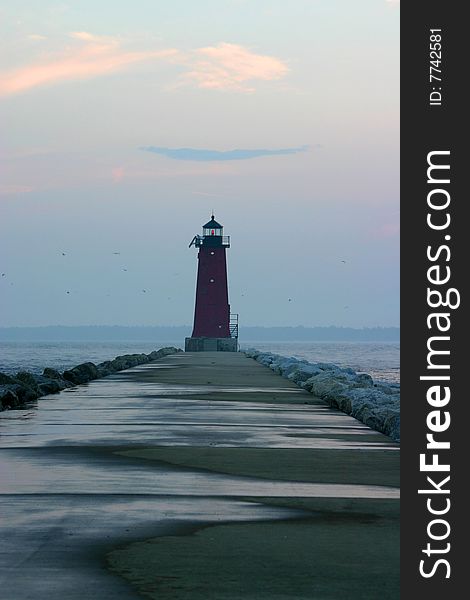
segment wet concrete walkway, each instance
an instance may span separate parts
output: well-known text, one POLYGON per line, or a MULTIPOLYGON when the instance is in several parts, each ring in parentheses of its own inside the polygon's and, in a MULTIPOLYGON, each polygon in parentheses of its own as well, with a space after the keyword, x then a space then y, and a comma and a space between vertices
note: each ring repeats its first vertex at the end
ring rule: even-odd
MULTIPOLYGON (((306 556, 322 556, 322 549, 314 538, 324 534, 341 556, 334 577, 340 581, 329 587, 332 576, 319 560, 306 569, 299 589, 292 596, 278 583, 277 597, 339 598, 343 584, 349 598, 379 598, 378 589, 363 572, 364 587, 350 568, 340 569, 346 544, 382 547, 384 534, 397 541, 386 546, 380 565, 372 564, 381 598, 398 598, 398 445, 345 414, 331 409, 321 401, 242 354, 228 353, 176 354, 42 399, 27 409, 4 412, 0 415, 1 525, 1 591, 6 600, 82 598, 84 594, 99 600, 138 598, 141 591, 154 598, 262 598, 255 583, 242 593, 233 582, 233 568, 242 581, 249 570, 240 556, 248 556, 250 548, 240 549, 238 561, 231 557, 229 580, 231 593, 221 588, 211 597, 210 573, 203 576, 206 587, 192 587, 199 576, 189 558, 178 554, 190 542, 199 556, 206 549, 203 531, 210 527, 223 546, 230 536, 247 537, 232 527, 239 522, 256 543, 260 523, 270 523, 269 534, 302 522, 302 532, 291 543, 298 544, 298 565, 304 564, 306 556), (168 555, 168 539, 173 545, 176 534, 181 546, 173 547, 174 561, 166 566, 159 552, 168 555), (158 540, 151 550, 138 544, 145 540, 158 540), (163 571, 155 574, 150 557, 163 571), (176 563, 183 572, 168 574, 176 563)), ((279 541, 264 549, 266 566, 273 560, 279 541)), ((295 567, 287 567, 282 579, 296 578, 295 567)), ((218 554, 221 569, 224 563, 223 552, 218 554)))

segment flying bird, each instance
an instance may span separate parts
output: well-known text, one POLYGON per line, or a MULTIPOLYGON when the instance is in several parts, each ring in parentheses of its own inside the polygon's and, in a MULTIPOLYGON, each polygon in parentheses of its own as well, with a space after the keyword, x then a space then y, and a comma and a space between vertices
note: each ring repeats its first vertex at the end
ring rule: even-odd
POLYGON ((145 293, 148 291, 145 289, 143 289, 142 292, 145 293))
POLYGON ((123 268, 122 267, 122 271, 126 271, 129 269, 123 268))
POLYGON ((120 255, 120 252, 113 252, 113 255, 120 255))
POLYGON ((2 273, 1 276, 4 277, 7 275, 4 273, 2 273))
POLYGON ((66 256, 66 253, 65 252, 61 252, 62 256, 66 256))
POLYGON ((346 263, 346 261, 345 260, 341 260, 342 263, 346 263))

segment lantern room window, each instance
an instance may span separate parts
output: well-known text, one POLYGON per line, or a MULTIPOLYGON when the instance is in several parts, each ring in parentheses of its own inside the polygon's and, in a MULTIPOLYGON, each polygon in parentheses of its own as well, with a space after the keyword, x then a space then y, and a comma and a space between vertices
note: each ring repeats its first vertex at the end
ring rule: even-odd
POLYGON ((222 236, 222 228, 203 228, 203 235, 206 236, 222 236))

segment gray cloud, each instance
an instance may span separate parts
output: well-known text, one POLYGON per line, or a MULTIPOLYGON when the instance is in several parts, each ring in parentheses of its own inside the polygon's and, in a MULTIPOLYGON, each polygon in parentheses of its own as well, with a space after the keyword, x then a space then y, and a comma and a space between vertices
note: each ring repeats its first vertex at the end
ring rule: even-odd
POLYGON ((162 155, 176 160, 199 161, 218 161, 243 160, 255 158, 263 156, 286 155, 307 151, 308 146, 278 149, 237 149, 226 151, 221 151, 204 149, 184 148, 172 148, 148 146, 140 149, 162 155))

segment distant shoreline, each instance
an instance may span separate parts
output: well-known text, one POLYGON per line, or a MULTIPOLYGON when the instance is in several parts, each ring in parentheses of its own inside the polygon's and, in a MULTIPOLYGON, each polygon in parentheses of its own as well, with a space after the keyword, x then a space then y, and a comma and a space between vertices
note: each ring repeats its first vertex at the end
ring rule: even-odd
MULTIPOLYGON (((19 341, 33 342, 84 341, 150 341, 175 339, 179 338, 183 339, 191 334, 191 326, 186 326, 46 326, 34 327, 0 327, 0 342, 19 341)), ((330 341, 339 342, 357 341, 372 342, 399 342, 400 336, 400 329, 395 327, 352 328, 331 326, 327 327, 244 327, 240 326, 240 338, 243 342, 258 341, 267 341, 326 342, 330 341)))

